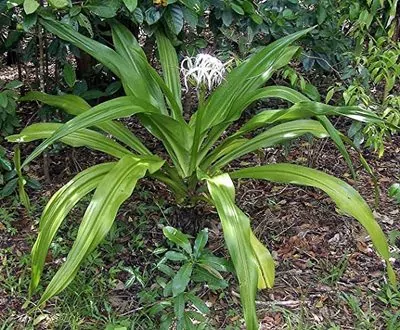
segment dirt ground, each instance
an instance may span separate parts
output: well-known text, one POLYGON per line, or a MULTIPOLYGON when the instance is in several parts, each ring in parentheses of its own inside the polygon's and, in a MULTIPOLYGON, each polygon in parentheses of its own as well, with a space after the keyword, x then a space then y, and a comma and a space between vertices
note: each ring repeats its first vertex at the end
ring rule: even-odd
MULTIPOLYGON (((321 330, 330 323, 342 329, 360 329, 360 316, 347 300, 354 296, 361 312, 372 314, 368 317, 374 321, 372 329, 386 329, 385 312, 395 313, 398 307, 390 308, 378 298, 385 281, 384 264, 372 249, 372 245, 364 230, 355 220, 339 215, 330 199, 320 191, 305 187, 274 185, 266 182, 246 180, 237 185, 237 203, 251 218, 256 235, 271 249, 277 264, 276 284, 273 289, 260 292, 257 303, 260 319, 264 329, 281 329, 290 328, 289 322, 304 328, 321 325, 321 330)), ((308 141, 298 141, 286 156, 282 148, 267 150, 262 154, 252 155, 241 160, 241 165, 251 163, 261 164, 284 161, 312 166, 344 179, 359 190, 370 206, 374 206, 373 182, 360 166, 357 180, 352 179, 344 162, 332 145, 316 141, 311 149, 308 141)), ((400 178, 400 137, 395 137, 387 146, 387 151, 382 159, 377 159, 375 155, 367 152, 365 156, 376 172, 380 191, 379 205, 374 211, 377 219, 388 235, 400 229, 400 219, 399 206, 386 195, 389 185, 400 178)), ((42 164, 38 162, 29 168, 29 172, 43 183, 42 190, 31 193, 33 203, 43 204, 40 200, 45 199, 78 170, 87 166, 88 151, 81 149, 72 154, 69 149, 62 149, 59 154, 51 157, 51 184, 46 184, 43 178, 42 164)), ((14 224, 17 232, 12 235, 0 230, 0 248, 10 250, 18 256, 27 256, 37 229, 37 221, 40 211, 39 206, 35 215, 28 215, 22 208, 18 210, 18 222, 14 224)), ((227 299, 218 300, 212 293, 206 292, 203 298, 214 303, 212 322, 216 328, 222 329, 240 320, 239 314, 227 316, 227 311, 233 308, 239 312, 238 290, 232 277, 227 299)), ((223 244, 221 226, 215 213, 209 207, 199 206, 198 210, 190 215, 201 215, 200 226, 210 227, 210 249, 226 256, 223 244)), ((21 307, 24 302, 22 294, 15 297, 6 289, 0 297, 0 315, 5 319, 12 311, 27 315, 21 307)), ((154 242, 161 239, 157 225, 161 216, 160 212, 150 212, 144 235, 150 251, 154 242)), ((150 190, 151 200, 162 199, 166 201, 164 208, 172 207, 171 195, 149 179, 143 183, 143 188, 150 190)), ((124 252, 115 256, 132 264, 151 259, 143 250, 140 254, 124 252)), ((185 223, 181 210, 175 210, 171 215, 170 222, 190 230, 194 222, 185 223)), ((125 217, 130 214, 142 197, 135 195, 123 209, 125 217)), ((135 296, 130 297, 127 289, 129 303, 124 304, 128 309, 137 303, 135 296)), ((394 256, 399 249, 398 240, 393 241, 391 247, 394 256)), ((18 276, 26 271, 18 268, 10 270, 18 276)), ((394 260, 395 270, 399 273, 400 261, 394 260)), ((94 154, 96 161, 100 161, 98 155, 94 154)), ((359 163, 353 154, 355 165, 359 163)), ((10 205, 2 201, 4 208, 10 205)), ((118 313, 127 312, 122 309, 118 313)))

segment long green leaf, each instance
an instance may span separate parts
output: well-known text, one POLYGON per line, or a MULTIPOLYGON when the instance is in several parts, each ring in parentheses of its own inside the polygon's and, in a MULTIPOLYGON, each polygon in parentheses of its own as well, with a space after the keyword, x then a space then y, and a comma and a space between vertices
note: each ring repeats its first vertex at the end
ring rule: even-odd
MULTIPOLYGON (((20 101, 39 101, 46 104, 63 110, 69 114, 76 116, 91 109, 91 107, 85 100, 78 96, 74 95, 51 95, 41 92, 35 91, 29 93, 20 99, 20 101)), ((122 123, 110 121, 96 125, 98 128, 111 135, 131 148, 140 154, 146 155, 150 155, 152 154, 134 134, 126 127, 122 123)))
MULTIPOLYGON (((241 109, 245 109, 254 102, 258 100, 270 98, 278 98, 294 103, 305 101, 309 101, 309 99, 302 94, 290 88, 283 86, 270 86, 263 88, 257 89, 251 92, 244 94, 238 102, 237 108, 241 109)), ((236 133, 232 136, 224 141, 222 144, 229 143, 238 136, 252 129, 252 121, 269 123, 268 120, 275 117, 279 118, 281 114, 280 111, 286 111, 286 109, 282 110, 267 110, 253 117, 251 121, 236 133), (263 117, 264 114, 264 118, 257 119, 257 117, 263 117)), ((225 122, 212 128, 200 152, 199 161, 201 161, 206 155, 215 142, 225 130, 227 126, 225 122)), ((296 119, 306 119, 300 115, 299 118, 293 118, 296 119)), ((220 148, 224 146, 221 145, 220 148)))
POLYGON ((262 58, 258 58, 260 54, 257 54, 248 59, 249 64, 244 63, 237 68, 226 79, 226 83, 220 86, 212 95, 208 101, 201 121, 198 120, 197 113, 193 116, 190 125, 193 126, 192 120, 195 120, 195 124, 201 127, 201 131, 206 131, 211 128, 210 132, 202 134, 201 139, 202 147, 198 159, 199 164, 205 156, 220 137, 233 121, 237 120, 245 109, 245 104, 242 99, 246 99, 246 95, 250 94, 269 79, 275 70, 287 64, 297 48, 288 46, 292 37, 297 38, 292 34, 287 40, 280 39, 283 43, 277 43, 279 40, 259 52, 263 54, 262 58), (276 49, 273 49, 272 45, 276 45, 276 49), (253 71, 253 75, 248 74, 253 71), (235 76, 232 79, 231 75, 235 76))
POLYGON ((249 178, 254 179, 261 179, 281 183, 288 183, 315 187, 321 189, 331 197, 341 211, 353 217, 359 221, 367 231, 377 251, 386 262, 389 279, 394 285, 396 282, 396 277, 389 260, 390 256, 387 242, 384 234, 381 228, 374 218, 373 214, 367 204, 357 191, 345 182, 323 172, 305 167, 296 165, 286 164, 274 164, 270 165, 255 167, 236 171, 230 174, 232 178, 237 179, 249 178))
MULTIPOLYGON (((159 91, 159 87, 164 88, 161 84, 162 80, 155 71, 147 62, 142 51, 130 32, 123 26, 115 22, 112 25, 113 37, 117 53, 111 50, 106 57, 96 53, 103 49, 94 41, 81 35, 66 25, 50 20, 49 22, 45 21, 44 25, 50 31, 54 33, 61 38, 70 42, 92 55, 105 65, 109 67, 109 61, 114 55, 115 68, 111 68, 116 74, 120 76, 124 86, 128 86, 126 93, 137 97, 144 98, 144 102, 148 101, 153 104, 152 108, 147 111, 166 113, 165 107, 162 105, 163 101, 163 96, 159 91)), ((189 131, 181 117, 179 121, 180 125, 179 129, 169 130, 164 127, 164 125, 159 125, 161 118, 140 116, 147 129, 151 131, 156 132, 158 137, 163 136, 162 139, 176 166, 181 169, 182 175, 186 176, 188 172, 185 165, 188 161, 188 156, 185 150, 182 149, 181 144, 191 142, 188 138, 181 139, 180 135, 189 131)), ((50 139, 44 141, 25 163, 25 165, 40 153, 45 147, 59 138, 55 135, 50 139)), ((170 104, 176 106, 175 100, 171 99, 171 93, 166 93, 170 104)), ((164 117, 164 121, 168 121, 168 127, 176 125, 164 117)), ((104 105, 104 104, 91 109, 91 113, 104 105)), ((135 112, 128 113, 128 115, 145 111, 141 109, 135 112)), ((136 98, 132 105, 137 107, 138 102, 136 98)), ((90 125, 101 123, 97 120, 90 125)), ((122 116, 115 116, 110 119, 118 118, 122 116)), ((115 113, 115 111, 110 111, 110 113, 115 113)), ((68 128, 64 128, 65 133, 68 128)))
POLYGON ((256 115, 234 134, 225 140, 217 149, 213 151, 214 155, 238 137, 248 132, 264 126, 273 124, 277 122, 304 118, 315 117, 321 122, 343 156, 352 173, 353 177, 356 176, 350 156, 343 142, 340 132, 337 131, 325 115, 342 115, 356 120, 373 123, 383 123, 382 119, 372 112, 358 107, 335 107, 320 103, 315 102, 305 101, 306 97, 299 93, 290 89, 289 88, 275 87, 268 87, 259 92, 257 98, 261 95, 264 97, 280 97, 291 102, 298 102, 289 109, 273 110, 265 110, 256 115), (282 96, 278 96, 280 92, 282 96))
POLYGON ((24 96, 18 100, 23 102, 32 101, 39 101, 46 104, 54 107, 59 108, 74 116, 78 115, 90 109, 92 107, 84 99, 76 95, 67 94, 63 95, 52 95, 37 91, 30 91, 24 96))
POLYGON ((127 94, 139 97, 148 101, 160 110, 162 114, 167 114, 164 102, 164 98, 160 88, 153 78, 148 69, 149 64, 148 63, 144 52, 131 32, 126 27, 114 20, 111 23, 113 41, 116 51, 125 61, 127 65, 126 69, 129 73, 124 81, 124 84, 130 86, 127 90, 127 94), (132 94, 128 93, 129 90, 132 94))
POLYGON ((84 51, 96 59, 112 71, 116 75, 120 78, 127 95, 132 95, 143 98, 149 101, 150 94, 146 92, 146 83, 142 78, 135 75, 134 69, 125 58, 112 49, 96 41, 81 34, 75 30, 69 25, 60 22, 48 17, 42 17, 39 21, 47 30, 60 38, 69 42, 80 49, 84 51), (131 78, 136 76, 140 80, 133 83, 131 78))
POLYGON ((99 61, 103 64, 119 77, 123 78, 123 73, 127 71, 126 63, 120 55, 110 48, 98 42, 79 33, 69 25, 61 23, 49 17, 42 17, 39 21, 47 30, 60 38, 69 42, 81 49, 99 61))
MULTIPOLYGON (((215 155, 222 156, 221 158, 216 161, 212 167, 213 170, 222 168, 231 161, 260 148, 271 147, 283 142, 294 139, 305 134, 311 134, 319 138, 324 138, 328 136, 327 132, 319 122, 314 120, 295 120, 297 121, 292 121, 275 126, 270 129, 239 145, 233 149, 229 146, 228 146, 226 155, 223 150, 218 150, 215 155)), ((206 168, 215 160, 215 156, 211 155, 210 159, 207 159, 203 166, 206 168)))
POLYGON ((144 125, 151 133, 162 141, 175 165, 179 171, 181 176, 186 177, 191 174, 189 170, 190 160, 190 152, 193 140, 193 130, 185 123, 163 115, 151 113, 140 116, 141 121, 144 125))
POLYGON ((156 31, 156 35, 159 57, 160 61, 163 71, 164 79, 166 84, 171 91, 174 97, 176 102, 179 106, 180 113, 178 114, 173 113, 174 117, 178 117, 182 115, 181 92, 181 84, 180 79, 179 64, 177 55, 174 47, 170 41, 160 30, 156 31))
POLYGON ((309 99, 305 96, 299 92, 291 88, 284 86, 269 86, 263 88, 257 89, 251 93, 243 96, 245 97, 241 100, 242 104, 239 107, 246 108, 254 102, 256 101, 268 99, 273 98, 281 99, 289 102, 293 104, 303 101, 309 101, 309 99))
POLYGON ((251 242, 251 232, 249 219, 245 215, 235 204, 234 200, 235 194, 234 186, 228 174, 224 174, 219 176, 211 178, 207 178, 208 189, 214 202, 223 227, 224 236, 226 244, 233 262, 240 287, 240 293, 247 330, 254 330, 258 329, 258 324, 255 306, 255 302, 258 280, 258 263, 251 242))
MULTIPOLYGON (((176 91, 171 89, 161 78, 157 72, 148 62, 144 52, 130 31, 122 25, 114 21, 111 26, 112 28, 113 40, 117 51, 131 66, 135 72, 134 74, 140 76, 143 84, 147 85, 148 93, 152 97, 150 102, 158 108, 159 108, 162 114, 167 115, 167 111, 165 107, 163 96, 161 92, 164 92, 165 96, 172 111, 173 118, 181 122, 184 122, 182 115, 181 116, 182 111, 181 98, 176 95, 176 91)), ((129 76, 126 83, 131 85, 131 89, 137 85, 137 80, 129 76)), ((179 72, 178 74, 178 81, 179 79, 179 72)))
POLYGON ((344 158, 351 172, 352 176, 355 180, 356 174, 351 158, 341 137, 341 134, 334 126, 326 116, 317 116, 317 118, 324 127, 333 141, 344 158))
POLYGON ((285 52, 294 55, 293 49, 288 50, 289 45, 307 33, 312 29, 306 29, 280 39, 272 43, 255 54, 236 68, 230 72, 226 79, 225 83, 218 87, 210 98, 205 111, 204 120, 201 124, 202 132, 229 119, 227 117, 229 114, 237 117, 237 113, 232 113, 232 109, 236 103, 240 103, 240 98, 259 87, 269 79, 275 70, 283 65, 287 64, 282 61, 283 57, 287 61, 291 60, 285 56, 285 52))
MULTIPOLYGON (((382 119, 372 112, 358 107, 336 107, 316 102, 309 101, 307 97, 289 88, 280 86, 273 86, 257 90, 243 99, 241 107, 249 104, 258 99, 274 97, 283 99, 287 101, 297 103, 288 109, 270 110, 263 111, 256 115, 234 134, 225 140, 222 144, 229 143, 238 136, 261 127, 273 124, 277 122, 316 117, 320 119, 329 130, 328 132, 338 147, 338 148, 346 160, 350 168, 352 168, 352 164, 348 153, 332 125, 328 126, 327 119, 322 118, 322 116, 333 115, 342 115, 355 120, 372 123, 383 123, 382 119)), ((220 124, 212 129, 200 152, 199 160, 203 160, 215 141, 219 138, 221 134, 226 128, 226 124, 220 124)), ((220 150, 223 146, 224 145, 220 145, 220 150)))
POLYGON ((250 241, 252 247, 256 257, 258 268, 258 289, 272 288, 274 284, 275 278, 275 264, 271 254, 267 248, 257 239, 253 232, 251 232, 250 241))
POLYGON ((30 287, 30 295, 32 295, 39 283, 48 250, 53 239, 60 226, 70 211, 83 197, 96 188, 106 174, 114 167, 116 163, 107 163, 94 166, 81 172, 57 192, 55 193, 46 206, 42 214, 39 224, 39 233, 36 241, 32 249, 32 271, 30 287))
POLYGON ((50 145, 60 139, 83 128, 97 125, 107 121, 123 117, 127 117, 134 114, 149 112, 153 111, 158 112, 151 104, 133 97, 121 97, 103 103, 77 116, 66 123, 49 138, 42 142, 25 161, 23 167, 34 159, 50 145))
POLYGON ((118 211, 121 205, 132 193, 137 181, 145 175, 148 170, 151 173, 155 172, 162 166, 163 162, 129 156, 124 156, 113 168, 99 183, 92 199, 86 211, 78 232, 77 237, 69 254, 66 261, 54 276, 40 300, 39 304, 44 302, 64 289, 74 278, 82 262, 101 242, 107 234, 111 227, 118 211))
MULTIPOLYGON (((81 129, 62 138, 59 140, 62 142, 73 147, 81 147, 83 146, 106 153, 117 158, 121 158, 128 154, 132 154, 129 150, 120 145, 116 142, 110 139, 98 132, 87 129, 81 129)), ((29 126, 24 129, 18 134, 6 137, 7 141, 12 142, 24 143, 49 138, 58 130, 63 126, 63 124, 55 123, 37 123, 29 126)))
POLYGON ((316 102, 302 101, 295 104, 291 107, 287 109, 273 110, 265 110, 256 115, 245 124, 235 135, 241 135, 245 133, 267 125, 269 125, 279 121, 285 121, 299 119, 304 119, 316 116, 326 116, 333 115, 344 116, 359 121, 371 123, 383 123, 382 119, 372 112, 367 110, 364 110, 358 107, 350 107, 346 106, 342 107, 336 107, 316 102))

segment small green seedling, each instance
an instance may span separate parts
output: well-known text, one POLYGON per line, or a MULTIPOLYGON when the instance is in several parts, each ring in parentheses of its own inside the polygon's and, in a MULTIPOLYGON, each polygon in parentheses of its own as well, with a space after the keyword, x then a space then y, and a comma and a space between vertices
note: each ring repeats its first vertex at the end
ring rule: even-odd
POLYGON ((169 329, 172 324, 176 323, 176 329, 204 329, 206 320, 205 315, 209 314, 209 307, 196 293, 204 283, 210 290, 224 289, 229 285, 221 273, 231 270, 231 267, 225 259, 217 257, 205 248, 208 241, 208 229, 203 229, 197 236, 192 246, 188 236, 180 231, 167 225, 163 230, 164 235, 174 247, 166 252, 163 257, 156 267, 163 275, 157 278, 157 281, 163 289, 163 295, 165 299, 161 300, 150 309, 150 315, 153 316, 159 313, 161 314, 161 322, 160 329, 169 329))

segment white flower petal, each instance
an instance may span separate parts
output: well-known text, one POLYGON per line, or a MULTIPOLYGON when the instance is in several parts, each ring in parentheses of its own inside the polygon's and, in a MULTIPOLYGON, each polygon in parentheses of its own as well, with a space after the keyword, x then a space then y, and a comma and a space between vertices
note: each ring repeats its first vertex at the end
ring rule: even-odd
POLYGON ((183 78, 186 90, 188 90, 188 80, 194 80, 197 88, 202 85, 206 85, 209 90, 218 85, 222 82, 225 71, 225 67, 223 63, 217 58, 207 54, 199 54, 195 57, 186 57, 181 63, 181 71, 183 78))

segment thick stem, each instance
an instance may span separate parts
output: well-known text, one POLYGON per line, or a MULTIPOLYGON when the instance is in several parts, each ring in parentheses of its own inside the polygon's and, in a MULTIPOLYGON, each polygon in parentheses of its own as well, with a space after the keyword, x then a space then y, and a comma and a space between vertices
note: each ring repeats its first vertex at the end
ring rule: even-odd
POLYGON ((198 98, 198 110, 196 114, 197 115, 195 125, 195 130, 194 134, 190 160, 189 173, 192 174, 195 170, 197 166, 198 157, 200 142, 201 131, 202 125, 202 121, 205 99, 206 89, 205 91, 205 86, 199 86, 199 88, 197 92, 198 98))
POLYGON ((188 191, 186 186, 180 178, 179 177, 178 179, 176 175, 170 175, 173 174, 174 170, 168 166, 164 166, 163 168, 166 173, 161 172, 163 171, 158 171, 150 176, 162 182, 168 186, 173 192, 175 195, 176 200, 180 203, 181 202, 185 200, 188 195, 188 191))

